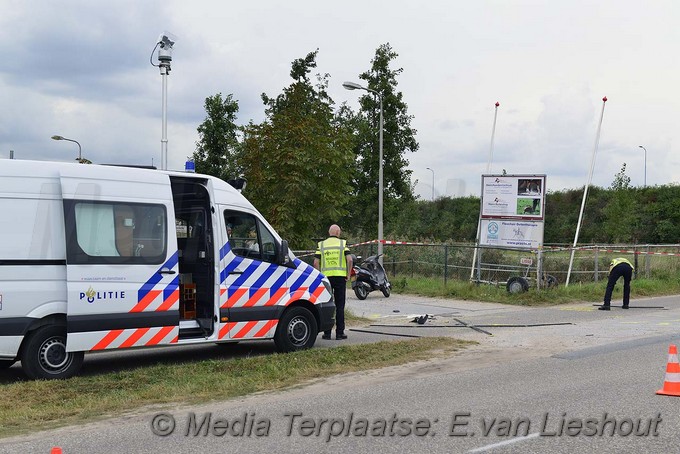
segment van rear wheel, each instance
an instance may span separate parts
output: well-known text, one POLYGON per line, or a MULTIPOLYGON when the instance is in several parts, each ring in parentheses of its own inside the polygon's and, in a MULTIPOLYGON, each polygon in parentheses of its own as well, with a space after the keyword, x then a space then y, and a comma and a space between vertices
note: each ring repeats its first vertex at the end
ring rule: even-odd
POLYGON ((276 349, 280 352, 288 352, 311 348, 313 346, 318 334, 318 326, 314 315, 307 309, 303 307, 294 307, 287 310, 280 319, 277 328, 274 338, 276 349))
POLYGON ((83 361, 84 352, 66 352, 66 336, 65 327, 53 326, 41 326, 31 334, 23 348, 21 360, 23 370, 28 377, 34 379, 59 379, 70 378, 79 371, 83 361))

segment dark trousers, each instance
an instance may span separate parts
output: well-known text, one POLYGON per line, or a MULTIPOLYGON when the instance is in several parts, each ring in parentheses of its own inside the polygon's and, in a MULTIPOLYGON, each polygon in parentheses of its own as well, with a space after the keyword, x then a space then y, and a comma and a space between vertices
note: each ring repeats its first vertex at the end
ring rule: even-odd
POLYGON ((604 306, 609 306, 611 301, 612 293, 617 282, 620 277, 623 277, 624 281, 623 292, 623 306, 628 306, 630 297, 630 284, 632 277, 633 269, 628 263, 620 263, 613 268, 609 274, 609 277, 604 298, 604 306))
MULTIPOLYGON (((344 334, 345 324, 345 319, 344 315, 346 291, 346 277, 332 276, 327 279, 329 279, 333 292, 336 309, 336 336, 339 334, 344 334)), ((331 331, 329 330, 324 333, 330 337, 331 331)))

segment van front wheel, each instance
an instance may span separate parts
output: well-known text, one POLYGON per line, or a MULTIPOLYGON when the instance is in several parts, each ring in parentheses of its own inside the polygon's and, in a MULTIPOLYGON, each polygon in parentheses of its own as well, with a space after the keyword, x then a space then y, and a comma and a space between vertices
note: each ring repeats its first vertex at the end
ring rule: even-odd
POLYGON ((313 346, 318 334, 318 326, 315 318, 309 310, 303 307, 294 307, 287 310, 283 315, 279 321, 274 339, 275 345, 278 352, 288 352, 311 348, 313 346))
POLYGON ((23 370, 28 377, 34 379, 62 379, 71 377, 79 371, 83 361, 84 352, 66 352, 66 337, 65 328, 53 325, 40 327, 32 333, 23 349, 21 360, 23 370))

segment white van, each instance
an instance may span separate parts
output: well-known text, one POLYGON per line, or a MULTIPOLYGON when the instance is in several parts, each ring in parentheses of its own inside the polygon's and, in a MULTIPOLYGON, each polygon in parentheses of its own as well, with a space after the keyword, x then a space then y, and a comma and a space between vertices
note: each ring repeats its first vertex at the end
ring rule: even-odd
POLYGON ((7 368, 20 359, 24 372, 31 378, 67 378, 79 372, 84 352, 137 347, 231 342, 273 338, 277 350, 284 352, 313 347, 318 332, 333 327, 335 308, 328 280, 314 268, 296 258, 264 218, 236 189, 219 179, 206 175, 138 168, 1 159, 0 164, 0 368, 7 368))

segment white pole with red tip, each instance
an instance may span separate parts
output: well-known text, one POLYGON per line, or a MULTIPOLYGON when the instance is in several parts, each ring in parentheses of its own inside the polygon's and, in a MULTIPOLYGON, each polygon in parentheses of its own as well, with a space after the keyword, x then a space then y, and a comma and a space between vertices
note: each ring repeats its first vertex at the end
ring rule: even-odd
POLYGON ((599 145, 600 135, 603 118, 604 110, 607 99, 606 95, 602 100, 603 101, 600 119, 596 135, 587 182, 585 186, 579 217, 577 224, 574 241, 571 253, 567 276, 565 286, 569 286, 570 277, 577 243, 583 216, 589 185, 591 184, 595 163, 597 150, 599 145))
MULTIPOLYGON (((494 143, 496 124, 498 108, 500 104, 497 101, 495 104, 495 111, 491 137, 489 156, 487 164, 486 173, 489 174, 491 170, 494 143)), ((476 246, 473 253, 473 260, 471 268, 470 280, 473 280, 478 253, 478 249, 476 246)), ((480 216, 478 220, 478 228, 476 238, 476 245, 480 244, 479 243, 481 230, 481 206, 480 209, 480 216)), ((481 195, 480 198, 481 201, 481 195)))
POLYGON ((489 156, 486 171, 488 173, 490 173, 491 169, 493 155, 493 151, 495 134, 497 115, 498 108, 500 104, 496 101, 495 107, 495 111, 493 124, 491 138, 489 156))

